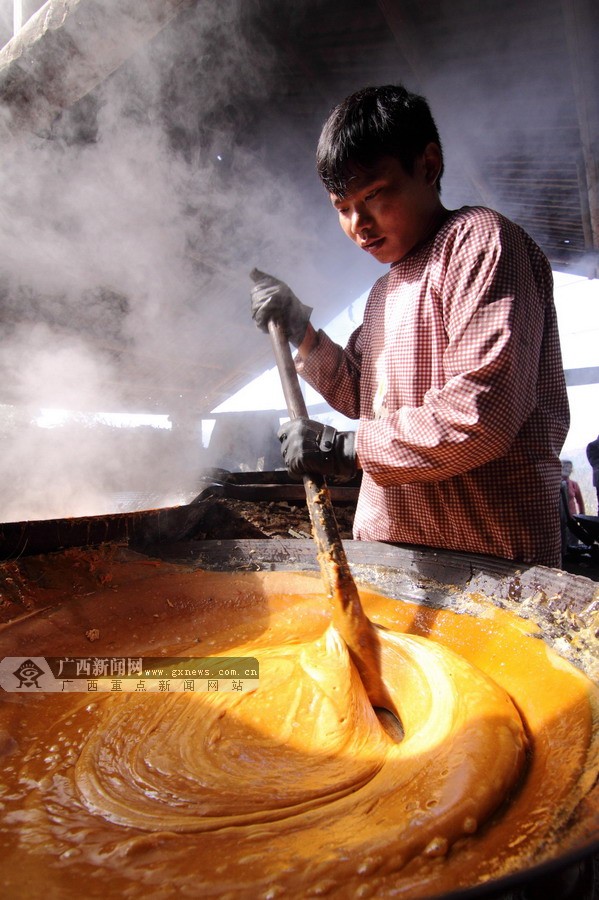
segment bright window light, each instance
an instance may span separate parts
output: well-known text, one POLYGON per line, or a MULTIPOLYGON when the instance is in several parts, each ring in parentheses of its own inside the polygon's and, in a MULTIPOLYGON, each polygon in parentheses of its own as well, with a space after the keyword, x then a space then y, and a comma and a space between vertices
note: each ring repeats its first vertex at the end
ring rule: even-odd
POLYGON ((40 411, 40 415, 33 420, 40 427, 49 428, 60 427, 71 421, 84 422, 89 425, 101 424, 119 428, 131 428, 143 426, 164 429, 172 429, 172 423, 167 415, 148 414, 114 413, 105 412, 90 414, 61 409, 45 408, 40 411))

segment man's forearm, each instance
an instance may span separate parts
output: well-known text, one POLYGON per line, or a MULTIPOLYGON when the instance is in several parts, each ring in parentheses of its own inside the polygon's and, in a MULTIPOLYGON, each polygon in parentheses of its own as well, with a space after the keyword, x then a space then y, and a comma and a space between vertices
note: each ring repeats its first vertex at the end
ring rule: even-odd
MULTIPOLYGON (((318 341, 318 333, 309 321, 307 326, 306 333, 301 344, 297 349, 299 357, 303 360, 307 358, 310 353, 314 348, 318 341)), ((354 447, 356 469, 360 469, 361 468, 355 448, 354 447)))
POLYGON ((300 357, 304 359, 307 357, 313 348, 317 341, 317 332, 309 321, 308 323, 305 334, 302 342, 297 349, 300 357))

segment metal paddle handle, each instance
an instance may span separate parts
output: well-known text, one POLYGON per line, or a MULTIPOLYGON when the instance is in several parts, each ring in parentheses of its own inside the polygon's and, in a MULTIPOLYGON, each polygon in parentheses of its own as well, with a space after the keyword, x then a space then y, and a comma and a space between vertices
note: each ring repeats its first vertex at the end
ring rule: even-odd
MULTIPOLYGON (((303 480, 321 574, 332 606, 333 623, 345 641, 351 656, 360 674, 370 700, 373 706, 383 707, 398 715, 383 682, 380 669, 380 646, 374 627, 364 612, 342 543, 329 491, 324 476, 317 474, 303 474, 303 480)), ((290 419, 309 416, 301 389, 290 347, 281 323, 271 320, 267 325, 290 419)))
MULTIPOLYGON (((328 488, 324 476, 317 474, 303 474, 303 480, 314 536, 318 549, 321 572, 330 596, 334 597, 340 581, 354 584, 345 552, 343 548, 328 488)), ((308 418, 308 413, 304 397, 302 393, 290 347, 281 324, 270 319, 268 327, 290 420, 302 417, 308 418)))

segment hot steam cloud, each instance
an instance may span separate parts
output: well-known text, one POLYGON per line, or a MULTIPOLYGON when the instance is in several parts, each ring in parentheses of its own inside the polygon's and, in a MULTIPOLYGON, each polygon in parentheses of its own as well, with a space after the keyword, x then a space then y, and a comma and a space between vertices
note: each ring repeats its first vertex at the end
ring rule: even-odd
MULTIPOLYGON (((0 175, 0 300, 2 312, 0 355, 0 500, 3 521, 112 512, 120 494, 159 494, 163 503, 192 498, 204 466, 219 463, 202 455, 199 420, 231 392, 272 363, 267 340, 249 320, 249 272, 255 265, 288 281, 303 300, 314 307, 313 322, 319 327, 362 294, 383 271, 355 251, 340 232, 314 171, 314 150, 321 124, 332 105, 374 73, 371 82, 401 82, 429 97, 447 154, 442 196, 447 206, 486 202, 518 221, 519 209, 531 210, 538 198, 523 189, 501 206, 501 183, 515 154, 523 177, 552 172, 557 127, 574 102, 554 53, 532 56, 529 49, 542 32, 548 45, 562 47, 551 9, 544 23, 515 11, 500 22, 501 32, 461 29, 461 18, 446 17, 443 28, 432 32, 440 45, 390 41, 388 56, 374 58, 366 39, 349 67, 332 62, 323 79, 293 58, 293 40, 309 17, 335 15, 322 0, 283 4, 268 0, 203 0, 185 12, 110 77, 57 119, 47 134, 26 137, 4 157, 0 175), (93 412, 168 413, 173 429, 117 429, 91 423, 93 412), (68 425, 46 430, 34 424, 42 408, 65 408, 77 415, 68 425)), ((375 18, 386 4, 371 4, 375 18)), ((421 13, 422 34, 427 33, 427 16, 421 13)), ((0 105, 0 126, 8 114, 0 105)))
POLYGON ((219 347, 234 298, 231 334, 239 324, 250 333, 248 272, 256 263, 294 280, 295 289, 327 294, 327 283, 317 271, 319 229, 297 185, 280 170, 273 172, 262 148, 270 137, 265 122, 259 134, 252 119, 253 105, 266 99, 273 74, 275 52, 244 19, 240 3, 203 3, 176 28, 166 30, 74 109, 60 117, 49 135, 25 138, 1 170, 0 242, 3 247, 0 286, 4 321, 0 373, 6 389, 0 399, 0 498, 3 521, 114 512, 115 495, 124 492, 162 493, 171 502, 192 496, 203 466, 198 416, 203 397, 172 393, 172 403, 155 408, 154 385, 167 383, 197 386, 198 366, 219 362, 219 347), (150 429, 122 430, 91 424, 92 413, 109 411, 168 412, 173 422, 172 433, 150 429), (75 421, 48 430, 33 424, 44 407, 67 409, 77 414, 75 421))

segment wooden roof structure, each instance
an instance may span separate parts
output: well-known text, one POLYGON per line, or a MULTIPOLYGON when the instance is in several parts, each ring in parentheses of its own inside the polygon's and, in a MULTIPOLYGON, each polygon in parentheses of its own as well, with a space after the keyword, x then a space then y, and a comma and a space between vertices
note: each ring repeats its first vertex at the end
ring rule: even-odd
MULTIPOLYGON (((233 0, 225 5, 215 0, 49 0, 0 52, 0 133, 6 152, 19 156, 25 141, 36 148, 102 145, 108 96, 122 96, 132 79, 145 88, 121 114, 131 121, 157 124, 176 161, 175 172, 201 170, 204 181, 197 192, 185 181, 183 206, 190 226, 176 264, 192 273, 192 288, 176 316, 165 297, 148 340, 138 338, 126 285, 98 280, 66 306, 48 298, 23 277, 15 296, 14 272, 0 295, 0 311, 10 333, 43 321, 58 341, 72 332, 104 360, 103 408, 203 416, 272 363, 269 344, 249 320, 247 271, 259 264, 284 277, 315 310, 322 325, 366 289, 380 273, 341 241, 314 172, 314 149, 322 121, 333 104, 364 85, 401 82, 429 98, 447 155, 442 197, 448 207, 479 203, 496 208, 523 226, 539 243, 555 267, 596 278, 599 263, 599 8, 592 0, 299 0, 233 0), (158 350, 161 334, 169 348, 163 357, 158 350)), ((0 357, 0 403, 21 402, 6 361, 0 357)), ((116 217, 109 230, 118 242, 120 223, 116 217)), ((39 397, 40 404, 57 405, 59 397, 39 397)), ((157 189, 148 171, 147 193, 157 189)), ((143 156, 140 152, 139 176, 143 181, 143 156)))

